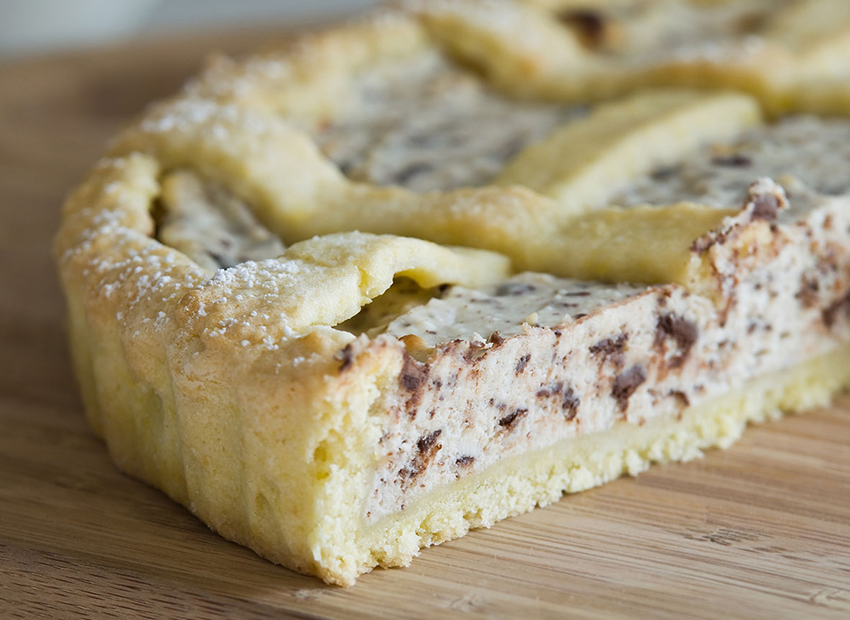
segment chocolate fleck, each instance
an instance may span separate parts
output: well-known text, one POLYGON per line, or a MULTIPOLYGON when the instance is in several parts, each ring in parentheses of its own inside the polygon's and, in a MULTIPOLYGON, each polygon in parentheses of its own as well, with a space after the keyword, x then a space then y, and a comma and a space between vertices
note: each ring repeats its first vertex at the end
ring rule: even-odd
POLYGON ((636 365, 630 368, 626 371, 616 376, 613 383, 612 392, 612 397, 616 400, 621 411, 626 412, 630 398, 641 384, 646 380, 646 375, 642 366, 636 365))
POLYGON ((804 273, 801 278, 800 289, 796 296, 800 300, 803 307, 806 308, 812 308, 818 303, 819 283, 817 278, 807 273, 804 273))
POLYGON ((474 362, 486 355, 487 350, 486 343, 480 341, 469 342, 468 347, 463 355, 464 359, 468 362, 474 362))
POLYGON ((417 408, 421 401, 423 391, 421 389, 428 377, 429 371, 429 365, 417 362, 410 354, 404 351, 403 366, 399 378, 399 383, 401 387, 411 393, 406 403, 406 408, 410 417, 415 417, 417 412, 417 408))
POLYGON ((682 407, 686 407, 690 405, 690 400, 686 393, 682 391, 678 390, 674 390, 669 393, 682 407))
POLYGON ((514 411, 500 419, 498 423, 500 427, 506 428, 513 427, 517 421, 528 413, 528 408, 523 408, 521 409, 515 409, 514 411))
POLYGON ((679 170, 681 166, 675 165, 667 166, 655 169, 650 175, 653 180, 659 181, 663 181, 668 179, 675 175, 679 170))
POLYGON ((422 377, 418 375, 412 374, 402 374, 400 381, 404 388, 410 391, 414 391, 418 389, 421 385, 422 381, 422 377))
POLYGON ((738 154, 733 154, 726 156, 718 156, 711 159, 711 163, 714 165, 728 167, 748 167, 752 165, 752 160, 746 156, 738 154))
POLYGON ((698 337, 698 329, 696 324, 678 315, 668 313, 658 317, 655 345, 660 346, 668 336, 676 342, 678 354, 671 358, 668 365, 672 368, 676 368, 682 365, 687 358, 698 337))
POLYGON ((401 479, 406 480, 410 480, 414 479, 422 473, 428 466, 436 454, 443 447, 437 441, 443 431, 438 429, 422 437, 417 442, 417 453, 406 468, 399 470, 398 474, 401 479))
POLYGON ((500 285, 495 291, 495 296, 517 296, 532 292, 537 288, 531 284, 519 282, 508 282, 500 285))
POLYGON ((432 167, 430 164, 422 162, 414 162, 393 175, 393 181, 400 185, 404 185, 416 176, 431 171, 432 167))
POLYGON ((564 386, 563 381, 558 381, 546 387, 541 387, 536 393, 536 397, 542 398, 554 396, 560 393, 564 386))
POLYGON ((605 42, 606 23, 606 19, 604 15, 599 12, 588 9, 574 9, 562 11, 556 15, 558 20, 574 30, 582 44, 589 48, 598 48, 605 42))
POLYGON ((505 338, 501 336, 500 331, 494 331, 488 338, 488 342, 495 346, 498 346, 505 342, 505 338))
POLYGON ((432 450, 442 432, 440 428, 421 438, 417 441, 417 448, 421 454, 432 450))
POLYGON ((352 345, 348 343, 341 351, 336 354, 336 356, 341 362, 339 369, 340 372, 343 372, 347 370, 353 365, 354 359, 354 355, 352 345))
POLYGON ((576 417, 579 405, 580 405, 580 398, 576 396, 574 390, 569 386, 565 388, 562 404, 562 408, 565 412, 565 416, 568 421, 572 420, 576 417))
POLYGON ((753 198, 753 208, 751 218, 753 220, 763 219, 764 220, 772 220, 777 217, 779 206, 779 202, 775 196, 771 194, 759 194, 753 198))
POLYGON ((465 455, 456 459, 455 463, 459 466, 463 467, 471 465, 475 461, 475 457, 470 455, 465 455))
POLYGON ((822 310, 822 321, 826 326, 831 328, 834 324, 841 310, 847 311, 850 306, 850 291, 847 291, 845 294, 834 301, 828 306, 822 310))
POLYGON ((717 240, 710 234, 703 234, 692 242, 689 248, 690 251, 699 254, 705 253, 709 248, 717 243, 717 240))
POLYGON ((627 342, 627 334, 622 334, 614 338, 606 338, 596 343, 589 348, 590 353, 594 355, 598 355, 611 360, 614 364, 618 366, 622 364, 623 352, 627 342))
POLYGON ((519 375, 524 371, 531 358, 531 354, 526 354, 519 358, 517 362, 515 370, 515 374, 519 375))

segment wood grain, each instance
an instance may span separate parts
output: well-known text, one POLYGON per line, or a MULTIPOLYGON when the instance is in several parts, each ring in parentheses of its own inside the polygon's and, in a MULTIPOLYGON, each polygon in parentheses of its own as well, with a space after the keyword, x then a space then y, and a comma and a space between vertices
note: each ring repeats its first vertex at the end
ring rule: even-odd
POLYGON ((736 447, 689 464, 656 468, 636 479, 624 479, 422 553, 409 569, 375 571, 347 590, 330 587, 263 561, 248 550, 223 540, 158 492, 116 472, 104 448, 87 430, 67 359, 62 323, 64 312, 48 249, 62 198, 96 158, 106 138, 150 100, 174 91, 210 48, 240 51, 260 44, 274 34, 238 33, 150 43, 0 65, 0 448, 0 618, 230 618, 563 617, 586 618, 849 618, 850 604, 850 399, 845 398, 834 408, 751 429, 736 447))

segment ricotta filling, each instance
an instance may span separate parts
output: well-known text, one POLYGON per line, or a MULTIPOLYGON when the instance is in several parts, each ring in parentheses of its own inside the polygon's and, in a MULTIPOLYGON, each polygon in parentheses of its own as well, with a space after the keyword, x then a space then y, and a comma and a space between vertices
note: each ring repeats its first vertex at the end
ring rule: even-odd
POLYGON ((771 177, 784 188, 794 211, 808 210, 822 203, 826 197, 850 195, 850 123, 845 120, 827 120, 809 116, 796 116, 783 119, 774 124, 751 129, 732 143, 707 145, 675 166, 658 169, 612 197, 610 204, 629 207, 645 204, 663 205, 686 201, 726 209, 740 206, 751 183, 759 177, 771 177))
POLYGON ((232 267, 240 263, 251 260, 257 261, 276 257, 283 253, 285 248, 281 240, 260 223, 248 205, 223 188, 213 183, 203 181, 195 174, 186 170, 178 170, 164 176, 160 201, 162 207, 157 224, 157 236, 160 241, 184 253, 201 266, 209 270, 232 267))
POLYGON ((507 163, 526 146, 544 138, 557 126, 584 113, 585 107, 513 100, 495 91, 474 75, 453 65, 437 52, 427 52, 406 60, 383 63, 356 76, 351 87, 352 100, 341 114, 315 135, 319 147, 350 179, 380 185, 395 185, 422 192, 483 185, 498 175, 507 163))
POLYGON ((523 333, 530 327, 556 328, 580 319, 605 307, 613 305, 647 290, 647 286, 625 283, 611 284, 560 278, 544 273, 524 272, 499 283, 478 289, 446 284, 439 287, 424 289, 408 278, 398 278, 390 289, 361 309, 359 314, 334 327, 358 335, 364 334, 373 338, 385 333, 400 339, 415 335, 415 349, 432 349, 443 343, 459 340, 485 344, 523 333))
POLYGON ((520 334, 529 326, 554 328, 582 318, 604 307, 612 305, 646 290, 645 285, 596 283, 556 277, 548 274, 527 272, 513 277, 501 283, 480 289, 471 289, 460 286, 451 286, 439 297, 432 298, 422 305, 416 305, 387 324, 386 333, 399 338, 412 333, 421 338, 429 348, 455 339, 482 342, 520 334))

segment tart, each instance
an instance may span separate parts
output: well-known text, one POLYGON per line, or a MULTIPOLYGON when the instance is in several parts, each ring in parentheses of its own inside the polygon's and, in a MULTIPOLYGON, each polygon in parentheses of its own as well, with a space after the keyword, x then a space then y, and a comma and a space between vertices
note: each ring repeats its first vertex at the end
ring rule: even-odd
POLYGON ((153 106, 122 132, 65 206, 55 252, 68 305, 73 358, 90 423, 121 469, 160 488, 224 536, 292 569, 344 586, 375 566, 405 566, 421 549, 660 462, 692 459, 708 447, 729 447, 748 423, 825 404, 850 378, 850 120, 813 115, 843 112, 844 86, 829 69, 843 63, 840 3, 770 2, 686 2, 670 6, 716 25, 703 29, 718 41, 687 47, 691 34, 642 3, 518 2, 418 2, 238 62, 218 57, 175 98, 153 106), (738 57, 743 22, 765 34, 762 56, 738 57), (814 19, 813 5, 835 12, 825 24, 814 19))

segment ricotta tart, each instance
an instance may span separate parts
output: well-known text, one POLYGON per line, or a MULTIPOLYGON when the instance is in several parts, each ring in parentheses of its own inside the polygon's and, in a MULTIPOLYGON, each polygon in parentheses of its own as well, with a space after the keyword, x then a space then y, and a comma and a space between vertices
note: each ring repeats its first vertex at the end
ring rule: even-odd
POLYGON ((688 460, 710 447, 729 447, 748 423, 824 405, 850 378, 850 119, 817 117, 813 112, 845 112, 843 83, 824 68, 815 97, 800 96, 799 67, 843 64, 839 5, 828 2, 723 2, 642 3, 556 2, 417 2, 239 62, 218 57, 174 99, 154 105, 123 132, 66 204, 55 250, 69 309, 71 348, 89 419, 121 469, 160 488, 224 536, 275 562, 344 586, 373 567, 406 565, 421 549, 660 462, 688 460), (788 62, 777 66, 758 53, 745 61, 760 85, 745 92, 658 88, 658 84, 741 85, 741 64, 702 49, 737 49, 755 35, 788 62), (814 4, 833 12, 829 23, 815 21, 814 4))

